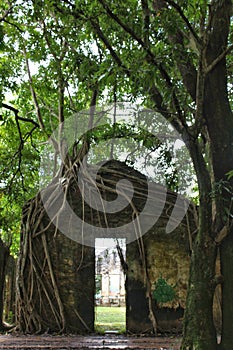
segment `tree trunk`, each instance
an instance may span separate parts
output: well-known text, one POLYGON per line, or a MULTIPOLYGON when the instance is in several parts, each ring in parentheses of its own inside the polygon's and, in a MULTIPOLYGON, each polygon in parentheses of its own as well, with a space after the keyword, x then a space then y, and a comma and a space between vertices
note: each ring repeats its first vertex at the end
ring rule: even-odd
POLYGON ((216 332, 213 319, 213 301, 215 289, 215 275, 217 248, 212 230, 212 211, 211 182, 211 177, 204 158, 201 151, 200 145, 194 140, 189 140, 187 144, 194 166, 197 177, 200 196, 199 215, 199 229, 194 241, 191 256, 189 282, 184 319, 184 331, 181 350, 217 350, 217 341, 216 332))
POLYGON ((9 256, 9 247, 6 246, 0 238, 0 331, 5 329, 3 321, 4 301, 4 290, 5 278, 7 261, 9 256))
POLYGON ((232 328, 233 322, 233 304, 232 300, 233 292, 233 277, 232 279, 233 273, 233 231, 228 236, 223 242, 220 249, 221 255, 221 272, 224 278, 222 289, 222 334, 221 345, 220 350, 227 350, 232 348, 233 340, 232 328))
MULTIPOLYGON (((233 181, 229 182, 227 178, 227 173, 233 169, 233 153, 232 149, 233 141, 233 116, 228 99, 227 84, 226 60, 224 58, 213 70, 206 80, 206 91, 205 114, 208 129, 211 141, 212 160, 216 192, 214 200, 215 200, 216 211, 214 221, 214 226, 213 230, 217 233, 221 231, 223 227, 230 227, 232 220, 232 195, 233 181)), ((233 304, 232 300, 233 290, 233 231, 231 230, 221 244, 220 249, 221 273, 223 277, 222 294, 222 339, 220 349, 227 350, 232 348, 233 340, 232 326, 233 324, 233 304)))
MULTIPOLYGON (((206 51, 206 62, 209 66, 222 55, 222 57, 213 67, 207 76, 205 83, 204 106, 204 115, 209 137, 211 141, 211 159, 213 170, 214 180, 212 196, 216 210, 213 213, 213 218, 212 231, 217 235, 223 228, 231 226, 232 204, 230 189, 232 191, 232 184, 228 182, 226 174, 233 169, 233 154, 232 150, 233 140, 233 116, 228 96, 228 89, 226 57, 223 54, 227 47, 230 24, 230 17, 232 9, 232 1, 229 0, 215 1, 212 16, 212 29, 209 34, 209 39, 206 51)), ((232 300, 233 290, 233 282, 232 278, 233 272, 233 232, 230 232, 221 245, 220 249, 221 263, 221 273, 223 277, 222 296, 222 341, 220 347, 223 350, 228 350, 232 348, 233 340, 232 326, 233 322, 233 304, 232 300)))
POLYGON ((199 232, 200 240, 197 238, 193 248, 191 259, 189 284, 184 321, 184 333, 181 350, 214 350, 217 348, 216 333, 213 321, 213 316, 212 312, 213 308, 214 284, 216 253, 216 247, 213 241, 209 237, 208 232, 199 232))

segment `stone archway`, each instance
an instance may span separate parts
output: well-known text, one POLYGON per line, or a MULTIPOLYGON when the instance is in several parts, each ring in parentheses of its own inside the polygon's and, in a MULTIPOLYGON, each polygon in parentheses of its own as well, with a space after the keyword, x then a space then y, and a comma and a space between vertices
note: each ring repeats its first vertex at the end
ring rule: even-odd
MULTIPOLYGON (((39 193, 38 196, 27 203, 23 212, 20 255, 18 264, 17 293, 17 323, 20 330, 32 333, 37 332, 60 332, 89 333, 94 331, 94 301, 95 279, 94 235, 88 236, 89 245, 85 245, 85 233, 80 226, 80 231, 84 245, 72 240, 58 230, 46 213, 39 193), (93 244, 89 244, 91 236, 93 240, 93 244)), ((127 243, 126 264, 126 321, 127 331, 132 333, 151 332, 156 326, 156 317, 153 313, 153 302, 151 294, 154 282, 162 274, 169 282, 177 284, 179 291, 179 302, 173 307, 184 306, 186 293, 189 262, 189 242, 196 229, 193 212, 191 206, 188 212, 189 220, 184 219, 180 225, 170 234, 166 234, 165 229, 175 202, 177 195, 168 190, 166 204, 158 221, 148 231, 145 235, 127 243)), ((109 201, 114 200, 116 196, 115 186, 119 179, 128 179, 133 184, 134 190, 133 205, 129 205, 117 215, 111 214, 98 213, 83 201, 75 178, 69 182, 67 189, 67 197, 74 213, 85 221, 96 227, 117 227, 121 224, 131 220, 136 211, 140 213, 144 207, 148 191, 146 177, 122 162, 111 160, 102 166, 99 176, 100 191, 103 197, 109 201)), ((57 186, 62 186, 58 178, 45 190, 46 196, 50 197, 54 192, 57 186)), ((67 227, 67 231, 72 230, 69 217, 62 215, 63 227, 67 227)), ((57 197, 52 203, 58 212, 62 205, 62 200, 57 197)), ((159 196, 160 187, 154 183, 154 192, 159 196)), ((149 216, 146 220, 152 220, 149 216)))

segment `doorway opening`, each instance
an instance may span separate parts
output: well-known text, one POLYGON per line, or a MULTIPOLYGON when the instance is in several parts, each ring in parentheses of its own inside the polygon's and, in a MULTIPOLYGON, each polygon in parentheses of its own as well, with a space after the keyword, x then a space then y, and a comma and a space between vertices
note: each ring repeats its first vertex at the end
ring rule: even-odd
POLYGON ((122 257, 125 261, 126 253, 126 239, 96 238, 95 241, 95 331, 98 333, 104 333, 109 332, 124 333, 126 330, 126 317, 125 294, 125 277, 122 266, 122 257))

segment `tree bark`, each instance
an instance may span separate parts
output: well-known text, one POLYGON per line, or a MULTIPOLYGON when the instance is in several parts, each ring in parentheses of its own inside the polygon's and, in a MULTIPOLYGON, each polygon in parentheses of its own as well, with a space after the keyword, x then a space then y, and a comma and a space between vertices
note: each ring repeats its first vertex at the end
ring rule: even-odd
POLYGON ((189 283, 189 287, 186 305, 184 324, 184 335, 181 347, 181 350, 191 350, 195 349, 202 350, 215 350, 217 347, 216 334, 213 322, 212 308, 213 304, 214 288, 212 282, 214 278, 215 270, 216 248, 211 240, 207 238, 202 242, 196 242, 193 251, 191 261, 189 283))
MULTIPOLYGON (((213 239, 222 229, 225 225, 230 225, 231 221, 228 211, 231 210, 231 195, 225 187, 233 184, 227 183, 227 172, 233 169, 233 154, 232 150, 233 142, 233 117, 229 102, 227 88, 227 78, 226 59, 223 54, 222 59, 216 62, 226 49, 229 30, 230 16, 232 5, 231 1, 227 0, 219 2, 215 2, 212 9, 210 33, 205 51, 205 59, 207 67, 212 67, 206 76, 203 99, 203 113, 210 142, 210 157, 209 161, 213 169, 212 190, 207 191, 199 184, 200 196, 212 197, 213 204, 211 218, 208 214, 209 232, 201 227, 205 225, 201 217, 199 231, 200 241, 195 243, 192 258, 190 273, 189 291, 187 299, 187 307, 185 315, 184 337, 181 349, 213 350, 217 348, 215 332, 211 313, 215 286, 214 282, 214 268, 216 256, 216 247, 213 239), (215 60, 217 65, 211 65, 215 60)), ((233 282, 232 278, 233 272, 233 231, 225 239, 221 244, 220 252, 221 256, 221 272, 223 276, 222 297, 222 338, 220 350, 228 350, 232 348, 233 340, 232 328, 233 320, 233 305, 232 301, 233 289, 233 282)), ((200 216, 208 204, 204 200, 200 205, 200 216)), ((197 175, 203 180, 205 175, 200 173, 200 169, 196 168, 197 175)))
POLYGON ((214 281, 215 279, 215 272, 217 249, 211 229, 212 225, 212 203, 210 194, 211 188, 211 180, 206 167, 204 159, 200 156, 196 157, 200 151, 197 146, 190 149, 194 164, 196 169, 200 192, 199 221, 199 230, 194 242, 191 258, 189 283, 184 322, 184 333, 182 343, 181 350, 213 350, 217 349, 217 341, 216 332, 213 320, 213 302, 215 287, 214 281))
MULTIPOLYGON (((230 228, 232 224, 232 195, 233 181, 228 181, 227 177, 227 173, 233 169, 233 116, 229 102, 227 87, 227 74, 226 57, 224 56, 207 76, 205 90, 205 107, 204 109, 207 127, 211 141, 212 161, 215 185, 216 183, 218 190, 215 195, 215 199, 216 212, 214 220, 214 232, 219 232, 224 226, 228 227, 228 234, 221 244, 220 249, 221 273, 223 277, 222 294, 222 337, 220 349, 225 350, 232 348, 233 340, 232 326, 233 322, 233 305, 232 301, 233 289, 233 232, 230 228)), ((209 65, 221 55, 226 50, 229 31, 230 19, 230 15, 232 11, 232 1, 226 0, 218 3, 213 20, 213 27, 207 50, 207 64, 209 65)))
POLYGON ((233 232, 231 232, 229 236, 223 242, 220 250, 221 254, 221 272, 224 278, 222 289, 222 334, 221 345, 220 350, 227 350, 232 348, 233 340, 232 328, 233 320, 233 304, 232 300, 233 290, 233 278, 232 280, 233 272, 233 232))
POLYGON ((210 177, 208 176, 206 167, 198 149, 198 147, 190 147, 190 152, 193 157, 193 161, 197 172, 200 192, 199 223, 199 230, 194 242, 191 258, 188 293, 186 302, 186 306, 184 318, 184 331, 181 350, 215 350, 217 347, 216 333, 213 320, 213 300, 215 288, 214 282, 217 250, 216 245, 211 234, 212 212, 212 206, 210 194, 210 177), (198 157, 195 156, 199 153, 198 157))

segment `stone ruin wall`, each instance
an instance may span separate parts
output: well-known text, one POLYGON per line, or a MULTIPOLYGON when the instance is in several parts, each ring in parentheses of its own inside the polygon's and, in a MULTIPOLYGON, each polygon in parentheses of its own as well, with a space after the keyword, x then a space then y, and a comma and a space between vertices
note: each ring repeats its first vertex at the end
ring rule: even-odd
MULTIPOLYGON (((94 301, 95 279, 95 255, 94 248, 82 245, 68 238, 50 225, 44 236, 47 242, 50 255, 50 259, 57 288, 62 305, 62 312, 65 318, 64 331, 78 333, 89 333, 94 331, 94 301)), ((184 309, 188 282, 190 246, 189 247, 190 233, 195 234, 196 228, 194 216, 191 209, 188 214, 191 227, 187 227, 187 218, 171 233, 166 235, 165 229, 169 218, 169 212, 175 203, 176 194, 168 192, 167 199, 170 204, 166 205, 160 218, 156 223, 143 237, 143 245, 145 253, 145 260, 152 289, 155 282, 161 275, 170 284, 177 286, 178 298, 173 304, 164 305, 171 309, 184 309)), ((152 323, 148 316, 148 304, 147 291, 145 287, 145 273, 140 255, 138 241, 127 244, 126 258, 127 268, 126 283, 126 302, 127 330, 132 333, 152 332, 152 323)), ((56 316, 50 309, 50 305, 45 293, 39 296, 35 289, 31 297, 35 299, 36 311, 44 322, 42 331, 56 332, 58 330, 56 316), (42 297, 45 304, 42 309, 40 302, 42 297)), ((135 200, 138 209, 143 208, 146 190, 142 186, 144 176, 130 168, 117 162, 113 163, 113 168, 110 174, 103 171, 103 179, 113 179, 115 169, 125 172, 125 177, 133 174, 135 178, 135 183, 138 193, 141 185, 141 194, 135 200)), ((49 272, 49 266, 44 251, 41 247, 41 240, 39 235, 32 239, 32 250, 43 268, 40 272, 40 278, 46 280, 51 301, 54 293, 53 286, 49 272)), ((83 217, 80 195, 76 188, 71 186, 69 190, 70 205, 77 216, 83 217)), ((132 209, 129 205, 128 208, 117 215, 108 215, 108 221, 114 227, 118 227, 120 223, 127 222, 132 215, 132 209)), ((85 203, 85 220, 97 226, 104 226, 105 218, 95 214, 85 203)), ((21 252, 23 252, 28 231, 25 223, 22 230, 21 245, 21 252)), ((20 278, 27 278, 29 272, 28 261, 26 256, 25 268, 21 270, 19 281, 20 287, 20 278)), ((21 329, 25 330, 26 320, 19 316, 23 305, 18 305, 19 309, 18 319, 21 329)), ((165 322, 165 328, 181 330, 181 324, 169 324, 165 322)), ((115 198, 113 192, 102 193, 109 201, 115 198)), ((45 228, 49 221, 48 217, 44 217, 42 221, 45 228)), ((64 216, 65 223, 69 231, 69 219, 64 216)), ((163 328, 164 315, 162 315, 159 327, 163 328)), ((59 310, 59 305, 55 305, 55 309, 59 310)), ((181 318, 179 313, 176 318, 181 318)))

